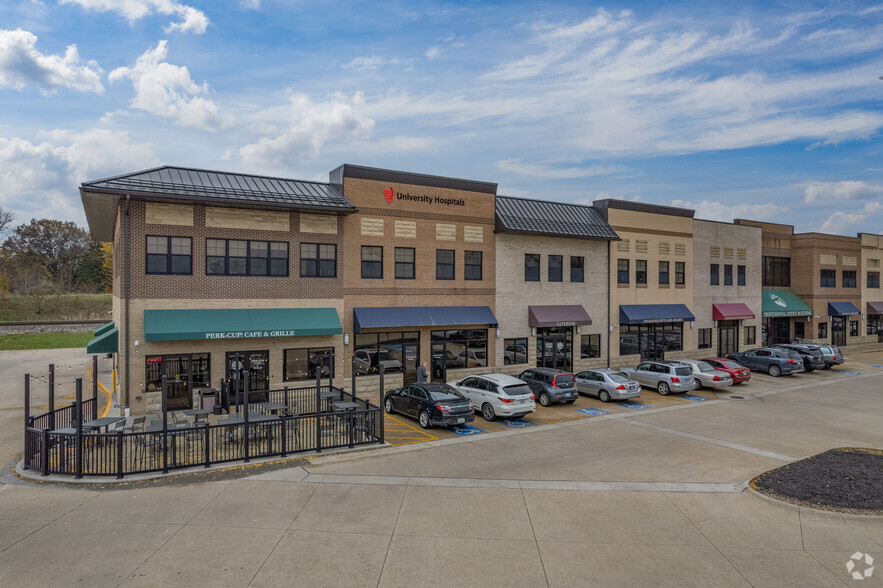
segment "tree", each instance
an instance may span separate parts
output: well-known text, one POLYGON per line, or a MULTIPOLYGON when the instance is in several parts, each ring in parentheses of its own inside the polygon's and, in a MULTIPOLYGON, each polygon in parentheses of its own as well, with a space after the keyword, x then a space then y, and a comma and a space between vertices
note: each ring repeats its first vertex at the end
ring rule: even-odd
POLYGON ((48 219, 32 219, 29 224, 20 225, 13 230, 11 236, 3 243, 3 249, 10 262, 10 271, 16 275, 11 281, 14 285, 14 290, 29 291, 39 285, 42 290, 48 284, 57 292, 71 292, 76 284, 77 269, 94 244, 86 231, 76 226, 73 222, 48 219))
POLYGON ((2 207, 0 207, 0 234, 3 234, 9 226, 10 226, 14 219, 14 214, 2 207))
POLYGON ((102 243, 90 242, 86 250, 77 264, 75 271, 75 284, 80 288, 85 290, 101 292, 107 291, 111 286, 112 275, 105 263, 105 250, 102 243))

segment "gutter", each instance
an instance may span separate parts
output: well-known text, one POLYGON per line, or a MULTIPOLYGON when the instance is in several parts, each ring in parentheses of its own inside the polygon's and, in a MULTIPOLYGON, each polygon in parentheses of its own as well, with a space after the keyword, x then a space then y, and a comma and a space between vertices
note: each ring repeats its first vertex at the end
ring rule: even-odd
POLYGON ((130 195, 126 193, 125 202, 125 207, 123 220, 124 238, 125 242, 124 251, 124 315, 125 343, 125 379, 123 383, 124 397, 124 407, 130 408, 130 307, 131 281, 130 268, 130 258, 131 254, 130 237, 130 195))
POLYGON ((607 276, 607 298, 608 310, 607 333, 608 340, 607 347, 607 360, 606 364, 608 368, 610 367, 611 351, 610 344, 611 346, 611 334, 612 336, 611 327, 612 323, 611 308, 611 269, 612 241, 608 241, 608 253, 607 276))

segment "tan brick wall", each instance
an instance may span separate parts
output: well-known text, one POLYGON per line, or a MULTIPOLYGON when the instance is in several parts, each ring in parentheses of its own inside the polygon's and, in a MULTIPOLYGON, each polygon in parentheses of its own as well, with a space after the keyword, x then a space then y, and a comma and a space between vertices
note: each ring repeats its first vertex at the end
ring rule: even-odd
POLYGON ((338 233, 338 217, 333 215, 311 214, 302 212, 300 215, 300 229, 301 233, 319 233, 335 235, 338 233))
POLYGON ((194 221, 194 216, 193 205, 186 205, 148 202, 145 206, 146 208, 146 224, 175 225, 192 226, 194 221))
POLYGON ((290 212, 283 212, 249 209, 206 206, 204 210, 205 214, 205 227, 210 228, 221 228, 247 230, 274 231, 287 233, 290 229, 290 212))

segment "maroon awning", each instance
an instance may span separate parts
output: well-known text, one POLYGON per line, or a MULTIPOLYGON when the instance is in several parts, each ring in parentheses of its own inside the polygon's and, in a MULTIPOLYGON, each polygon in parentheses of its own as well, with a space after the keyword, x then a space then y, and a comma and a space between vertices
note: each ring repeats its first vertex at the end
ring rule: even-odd
POLYGON ((713 304, 713 320, 730 320, 753 319, 755 315, 748 306, 743 303, 721 303, 717 304, 713 304))
POLYGON ((883 314, 883 301, 879 302, 867 302, 867 314, 883 314))
POLYGON ((563 327, 581 325, 592 325, 592 320, 581 305, 555 305, 553 306, 529 306, 529 326, 534 327, 563 327))

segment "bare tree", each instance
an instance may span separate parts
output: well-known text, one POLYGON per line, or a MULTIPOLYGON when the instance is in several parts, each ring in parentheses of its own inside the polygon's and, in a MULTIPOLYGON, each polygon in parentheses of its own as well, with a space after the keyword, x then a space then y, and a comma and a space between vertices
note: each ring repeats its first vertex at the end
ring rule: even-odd
POLYGON ((0 234, 3 234, 7 228, 11 225, 14 219, 14 214, 10 211, 0 206, 0 234))

